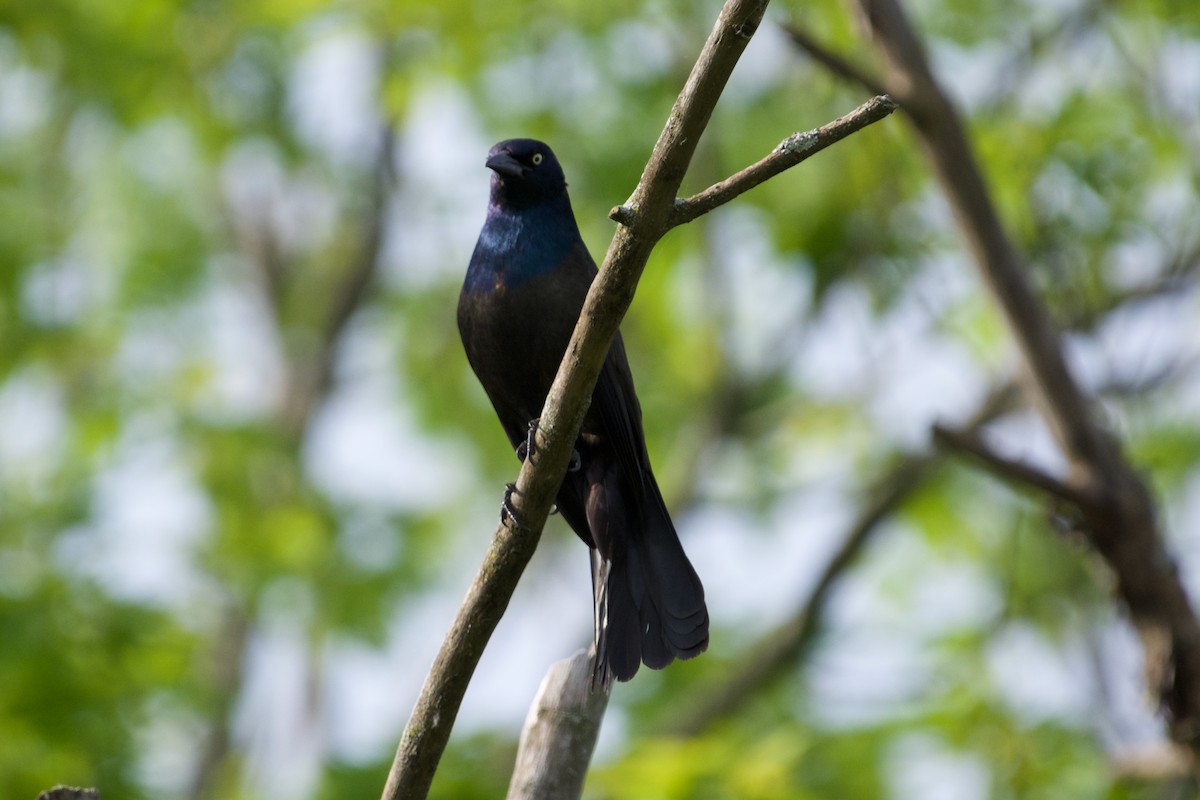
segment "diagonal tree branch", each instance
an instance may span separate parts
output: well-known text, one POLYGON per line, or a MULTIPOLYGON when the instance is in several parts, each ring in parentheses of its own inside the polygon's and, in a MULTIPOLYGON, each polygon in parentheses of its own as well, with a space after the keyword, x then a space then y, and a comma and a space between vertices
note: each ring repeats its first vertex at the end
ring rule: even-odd
POLYGON ((1085 490, 1070 484, 1028 463, 1001 455, 986 443, 978 431, 960 430, 936 423, 932 430, 934 441, 942 447, 961 451, 982 462, 992 471, 1014 482, 1027 485, 1046 493, 1079 506, 1090 505, 1098 499, 1087 494, 1085 490))
POLYGON ((534 552, 554 497, 565 474, 573 446, 603 362, 653 247, 667 229, 672 206, 698 141, 735 64, 760 23, 767 0, 728 0, 671 112, 629 203, 630 217, 617 229, 599 274, 589 294, 540 418, 536 458, 526 459, 517 481, 513 502, 526 527, 518 527, 509 518, 497 528, 485 560, 442 645, 403 734, 382 795, 385 800, 417 800, 426 796, 467 686, 488 639, 505 610, 523 570, 534 552))
POLYGON ((804 653, 815 632, 833 588, 887 519, 922 485, 943 457, 934 451, 906 458, 877 485, 872 500, 850 527, 837 550, 826 564, 811 591, 793 615, 766 634, 741 657, 725 671, 726 677, 717 684, 697 693, 698 702, 683 716, 671 720, 665 735, 684 738, 696 737, 715 723, 732 715, 752 697, 775 684, 804 653))
POLYGON ((1119 592, 1142 639, 1150 684, 1168 713, 1172 737, 1200 757, 1200 626, 1158 528, 1153 501, 1145 484, 1125 460, 1116 441, 1095 418, 1090 403, 1067 366, 1058 331, 1026 275, 1026 267, 1003 228, 954 105, 933 76, 919 38, 896 0, 856 0, 857 11, 888 64, 887 86, 916 129, 979 270, 1003 314, 1031 377, 1041 409, 1072 467, 1071 483, 1083 488, 1092 501, 1080 506, 1090 541, 1117 576, 1119 592))
POLYGON ((1055 324, 1025 275, 1025 267, 1001 223, 953 103, 936 82, 925 58, 924 49, 900 8, 893 0, 863 0, 858 4, 891 68, 888 83, 894 96, 918 131, 938 178, 951 203, 958 225, 1021 350, 1025 367, 1032 373, 1038 398, 1057 437, 1082 470, 1109 466, 1118 459, 1110 436, 1092 419, 1092 409, 1068 368, 1055 324))

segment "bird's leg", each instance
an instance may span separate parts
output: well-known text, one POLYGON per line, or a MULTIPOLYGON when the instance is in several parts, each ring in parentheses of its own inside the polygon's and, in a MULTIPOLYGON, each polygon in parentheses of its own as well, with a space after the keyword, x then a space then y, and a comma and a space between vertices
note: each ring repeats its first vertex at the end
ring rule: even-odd
POLYGON ((531 455, 536 452, 536 434, 538 430, 539 418, 534 418, 528 422, 528 432, 525 441, 519 444, 516 449, 516 453, 519 459, 523 462, 531 455))
POLYGON ((515 482, 506 484, 500 511, 500 519, 503 523, 506 517, 512 520, 515 527, 521 530, 528 530, 527 526, 524 524, 518 515, 512 503, 512 495, 517 492, 515 482))

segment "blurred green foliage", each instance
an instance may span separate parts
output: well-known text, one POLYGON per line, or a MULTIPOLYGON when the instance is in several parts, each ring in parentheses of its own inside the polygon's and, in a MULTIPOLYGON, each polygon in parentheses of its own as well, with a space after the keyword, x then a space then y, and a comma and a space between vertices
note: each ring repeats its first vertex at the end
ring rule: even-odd
MULTIPOLYGON (((57 782, 99 786, 105 798, 271 796, 259 745, 239 720, 256 708, 247 676, 248 650, 281 624, 296 633, 311 682, 301 718, 324 740, 322 669, 338 641, 384 653, 400 619, 446 580, 448 565, 484 548, 471 509, 494 501, 514 462, 459 350, 452 305, 481 207, 463 224, 458 189, 420 184, 432 105, 465 101, 470 118, 437 118, 448 143, 531 135, 550 140, 564 160, 583 234, 599 257, 611 231, 606 211, 627 197, 719 4, 428 2, 133 2, 12 0, 0 6, 0 797, 28 799, 57 782), (367 368, 396 375, 390 391, 427 446, 450 448, 456 482, 425 502, 393 502, 333 489, 314 465, 314 429, 334 394, 367 368), (339 119, 344 85, 304 99, 320 78, 366 82, 370 119, 339 119), (346 39, 370 67, 365 78, 343 62, 311 67, 321 46, 346 39), (328 141, 305 126, 315 96, 323 122, 365 126, 371 136, 328 141), (374 269, 363 296, 343 294, 365 262, 374 269), (373 144, 385 123, 398 137, 394 154, 373 144), (184 564, 160 555, 159 532, 184 564)), ((907 128, 894 116, 668 238, 657 249, 623 330, 637 374, 652 454, 678 514, 739 513, 750 538, 805 536, 806 520, 787 517, 787 503, 808 490, 830 490, 853 510, 933 420, 890 416, 906 370, 959 353, 973 368, 963 391, 978 396, 1011 377, 1013 353, 907 128)), ((902 797, 914 764, 959 764, 991 798, 1150 798, 1179 796, 1180 780, 1113 769, 1124 743, 1103 711, 1026 713, 998 686, 990 653, 1004 632, 1033 630, 1047 648, 1093 645, 1118 626, 1103 573, 1051 510, 955 463, 943 466, 915 492, 843 576, 888 613, 838 606, 797 661, 734 715, 685 740, 661 735, 679 711, 738 671, 739 658, 804 595, 756 596, 753 620, 714 606, 713 653, 618 690, 611 713, 630 737, 606 748, 588 782, 589 797, 644 799, 902 797), (820 682, 850 661, 845 642, 903 635, 920 655, 915 686, 857 718, 820 682), (943 630, 921 628, 929 566, 974 575, 1000 602, 943 630)), ((1184 4, 1038 4, 936 0, 913 5, 943 75, 961 100, 995 198, 1052 309, 1065 324, 1089 320, 1072 342, 1104 357, 1100 375, 1135 378, 1103 407, 1134 461, 1151 476, 1169 522, 1195 507, 1200 438, 1186 335, 1123 351, 1104 337, 1106 314, 1138 293, 1174 298, 1195 331, 1199 147, 1193 74, 1200 48, 1200 7, 1184 4), (1143 387, 1139 353, 1170 368, 1143 387)), ((843 6, 827 1, 776 5, 715 115, 684 189, 694 192, 758 159, 790 133, 822 125, 867 98, 792 48, 774 24, 797 23, 868 69, 879 69, 843 6)), ((498 797, 507 782, 517 730, 459 736, 433 789, 438 798, 498 797)), ((348 797, 380 791, 398 731, 367 755, 320 746, 285 796, 348 797)), ((1038 424, 1010 414, 1016 440, 1038 441, 1038 424)), ((1101 688, 1112 675, 1101 652, 1087 681, 1101 688)))

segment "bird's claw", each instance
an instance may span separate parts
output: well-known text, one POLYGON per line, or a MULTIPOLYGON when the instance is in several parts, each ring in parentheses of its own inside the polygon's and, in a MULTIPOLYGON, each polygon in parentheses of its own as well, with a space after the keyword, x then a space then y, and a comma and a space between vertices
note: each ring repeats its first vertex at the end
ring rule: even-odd
POLYGON ((535 453, 537 449, 536 442, 536 435, 538 430, 539 418, 534 418, 528 422, 528 431, 526 439, 516 447, 516 453, 519 459, 523 462, 531 455, 535 453))
POLYGON ((512 503, 512 495, 518 492, 514 483, 506 484, 500 511, 500 519, 502 523, 507 519, 511 520, 514 526, 521 530, 528 530, 527 526, 523 523, 516 511, 512 503))
MULTIPOLYGON (((536 437, 539 428, 540 418, 533 418, 528 424, 528 431, 526 439, 516 446, 516 454, 521 462, 526 461, 529 456, 537 452, 536 437)), ((581 457, 577 449, 572 449, 568 469, 568 473, 578 472, 582 465, 581 457)))

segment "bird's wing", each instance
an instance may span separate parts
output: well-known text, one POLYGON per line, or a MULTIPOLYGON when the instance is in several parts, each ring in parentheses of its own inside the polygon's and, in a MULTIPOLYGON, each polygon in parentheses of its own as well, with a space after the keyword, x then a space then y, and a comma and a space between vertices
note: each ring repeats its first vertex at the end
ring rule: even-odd
MULTIPOLYGON (((594 391, 589 415, 598 418, 603 436, 609 443, 616 457, 621 474, 627 476, 639 502, 643 499, 642 493, 649 462, 644 440, 641 412, 622 338, 619 330, 614 337, 594 391)), ((598 272, 594 262, 581 241, 563 272, 571 278, 563 281, 564 285, 570 284, 574 314, 577 318, 588 291, 598 272)), ((590 426, 585 422, 585 430, 590 426)))
POLYGON ((648 458, 644 438, 640 406, 634 388, 632 375, 619 331, 614 338, 593 395, 592 408, 598 415, 607 438, 617 459, 621 474, 629 476, 631 487, 637 494, 637 499, 642 501, 648 458))

